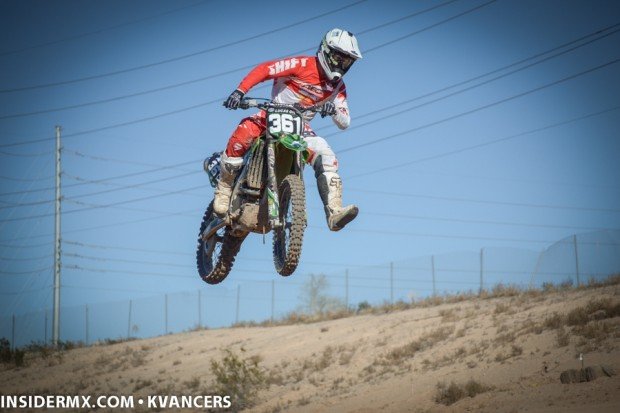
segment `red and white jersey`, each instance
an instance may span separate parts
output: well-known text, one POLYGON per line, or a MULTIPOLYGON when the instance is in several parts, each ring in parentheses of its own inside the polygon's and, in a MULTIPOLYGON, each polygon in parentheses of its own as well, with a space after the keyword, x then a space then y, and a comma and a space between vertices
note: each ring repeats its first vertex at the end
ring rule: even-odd
MULTIPOLYGON (((331 84, 327 78, 323 76, 319 66, 318 59, 314 56, 300 56, 261 63, 251 71, 239 84, 238 89, 246 93, 257 84, 267 80, 274 79, 272 91, 272 100, 277 103, 290 104, 300 103, 304 108, 327 101, 333 101, 336 107, 336 114, 332 117, 336 125, 341 129, 347 128, 350 123, 350 118, 346 96, 346 88, 342 81, 335 86, 331 84)), ((315 114, 308 113, 306 121, 311 120, 315 114)))

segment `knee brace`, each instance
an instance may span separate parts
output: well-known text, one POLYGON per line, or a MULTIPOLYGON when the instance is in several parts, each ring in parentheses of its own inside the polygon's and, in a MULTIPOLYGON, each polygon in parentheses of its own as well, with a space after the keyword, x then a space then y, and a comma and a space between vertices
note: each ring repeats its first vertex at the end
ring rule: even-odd
POLYGON ((315 172, 315 178, 317 178, 322 174, 326 172, 337 173, 338 171, 338 162, 335 155, 318 155, 315 159, 312 165, 315 172))

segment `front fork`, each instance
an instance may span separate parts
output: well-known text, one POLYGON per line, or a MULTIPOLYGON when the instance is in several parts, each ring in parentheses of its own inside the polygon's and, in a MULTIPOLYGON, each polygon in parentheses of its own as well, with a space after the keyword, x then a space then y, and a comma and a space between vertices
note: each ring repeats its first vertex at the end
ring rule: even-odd
POLYGON ((279 217, 279 195, 277 185, 277 181, 275 173, 275 141, 267 130, 266 139, 267 161, 267 186, 266 190, 268 206, 269 221, 271 228, 279 228, 282 224, 279 217))

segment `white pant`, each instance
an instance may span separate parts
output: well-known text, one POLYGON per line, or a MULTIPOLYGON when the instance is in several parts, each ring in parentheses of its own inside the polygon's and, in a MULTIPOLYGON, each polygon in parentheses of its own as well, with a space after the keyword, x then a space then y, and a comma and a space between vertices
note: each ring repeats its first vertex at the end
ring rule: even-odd
POLYGON ((313 167, 316 176, 324 172, 338 172, 338 161, 335 154, 325 139, 318 136, 304 136, 304 139, 307 143, 311 154, 307 162, 313 167))

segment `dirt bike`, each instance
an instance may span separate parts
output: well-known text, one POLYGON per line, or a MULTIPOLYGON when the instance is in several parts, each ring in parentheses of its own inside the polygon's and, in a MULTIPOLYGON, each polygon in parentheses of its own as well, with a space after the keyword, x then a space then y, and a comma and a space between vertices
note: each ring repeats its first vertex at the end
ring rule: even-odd
MULTIPOLYGON (((243 109, 258 108, 265 111, 267 127, 264 134, 254 141, 244 158, 244 164, 233 186, 229 209, 226 218, 219 218, 213 211, 213 200, 204 214, 199 233, 197 253, 197 266, 200 277, 209 284, 217 284, 224 280, 230 272, 243 242, 249 233, 266 234, 273 230, 273 257, 276 271, 283 276, 290 276, 297 267, 300 259, 304 232, 306 227, 305 192, 303 180, 303 169, 307 153, 307 145, 302 136, 305 125, 303 112, 310 111, 318 112, 321 108, 313 107, 302 109, 294 105, 288 105, 245 98, 239 107, 243 109)), ((217 184, 219 162, 212 158, 208 168, 212 185, 217 184)))

